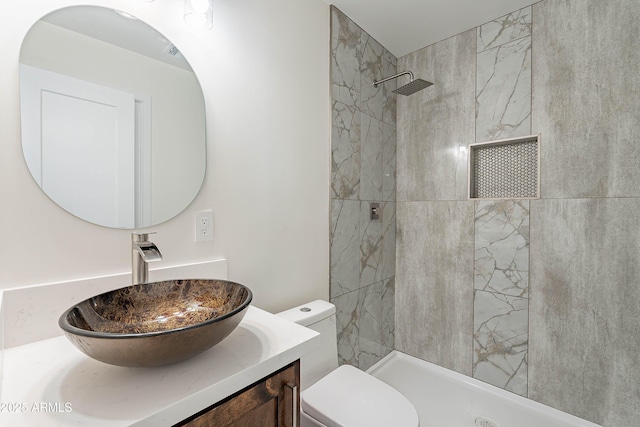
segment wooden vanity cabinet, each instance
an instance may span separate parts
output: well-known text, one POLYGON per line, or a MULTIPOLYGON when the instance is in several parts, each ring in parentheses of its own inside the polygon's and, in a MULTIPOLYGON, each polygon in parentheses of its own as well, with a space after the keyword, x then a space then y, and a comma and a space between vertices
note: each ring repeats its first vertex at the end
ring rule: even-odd
POLYGON ((295 427, 300 426, 299 415, 299 381, 300 373, 299 360, 264 378, 224 400, 175 425, 174 427, 295 427))

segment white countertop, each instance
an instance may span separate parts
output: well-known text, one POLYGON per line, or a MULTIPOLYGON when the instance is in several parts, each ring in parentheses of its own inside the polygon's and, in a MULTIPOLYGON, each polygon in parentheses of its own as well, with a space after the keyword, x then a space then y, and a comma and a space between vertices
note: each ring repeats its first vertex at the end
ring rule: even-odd
POLYGON ((318 333, 251 306, 237 329, 227 338, 211 349, 193 358, 177 364, 156 368, 126 368, 109 365, 91 359, 78 350, 63 336, 39 341, 5 350, 0 409, 0 425, 13 427, 84 426, 92 427, 145 426, 155 427, 170 426, 211 405, 296 360, 319 345, 318 333), (21 407, 25 412, 14 412, 21 407))

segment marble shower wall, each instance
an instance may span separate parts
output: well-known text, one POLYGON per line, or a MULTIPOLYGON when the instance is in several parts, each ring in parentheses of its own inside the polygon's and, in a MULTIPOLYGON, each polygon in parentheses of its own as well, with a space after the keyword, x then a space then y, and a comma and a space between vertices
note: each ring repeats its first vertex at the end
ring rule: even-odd
POLYGON ((467 193, 467 157, 458 148, 469 143, 527 135, 531 133, 531 11, 529 7, 423 49, 399 59, 399 68, 412 70, 419 76, 435 83, 433 87, 398 101, 398 247, 396 305, 396 347, 400 350, 453 369, 522 395, 527 395, 529 227, 529 201, 469 201, 467 193))
POLYGON ((396 182, 396 119, 395 80, 374 88, 374 81, 396 73, 396 58, 338 9, 332 6, 331 13, 332 174, 331 251, 331 276, 330 299, 336 305, 339 361, 367 369, 394 348, 395 250, 396 182), (369 220, 370 202, 380 203, 381 220, 369 220))
POLYGON ((476 97, 477 101, 476 118, 476 142, 482 142, 529 135, 531 131, 531 7, 527 7, 483 25, 477 28, 477 76, 476 97))
POLYGON ((640 3, 636 0, 546 0, 398 59, 398 69, 411 69, 417 76, 435 82, 434 86, 398 102, 397 193, 396 349, 485 380, 606 427, 637 427, 640 416, 640 321, 640 263, 640 213, 640 60, 640 3), (473 202, 466 197, 466 160, 458 148, 471 142, 541 133, 541 199, 473 202))
POLYGON ((473 377, 526 397, 527 395, 528 308, 529 273, 529 200, 507 200, 476 202, 475 223, 474 298, 473 377))
MULTIPOLYGON (((473 373, 473 377, 526 397, 528 389, 527 353, 528 347, 529 243, 529 201, 525 200, 475 201, 475 227, 473 373)), ((531 7, 527 7, 485 24, 477 28, 476 97, 476 142, 480 142, 531 135, 531 7)))

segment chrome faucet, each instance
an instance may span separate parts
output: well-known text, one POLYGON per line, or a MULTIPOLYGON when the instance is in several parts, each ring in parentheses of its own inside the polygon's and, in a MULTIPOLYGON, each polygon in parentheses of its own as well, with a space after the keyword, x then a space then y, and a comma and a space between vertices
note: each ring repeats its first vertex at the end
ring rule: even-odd
POLYGON ((148 240, 150 234, 156 234, 154 233, 146 233, 140 234, 136 233, 132 233, 132 284, 134 285, 148 282, 148 274, 149 272, 148 263, 162 260, 162 255, 157 246, 148 240))

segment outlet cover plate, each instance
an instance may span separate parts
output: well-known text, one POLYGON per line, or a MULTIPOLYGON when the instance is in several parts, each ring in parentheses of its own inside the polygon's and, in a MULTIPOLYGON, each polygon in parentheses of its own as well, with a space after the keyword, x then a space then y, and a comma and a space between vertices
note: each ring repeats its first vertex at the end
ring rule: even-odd
POLYGON ((210 209, 206 211, 202 211, 196 212, 195 231, 196 241, 208 241, 213 240, 213 213, 210 209))

